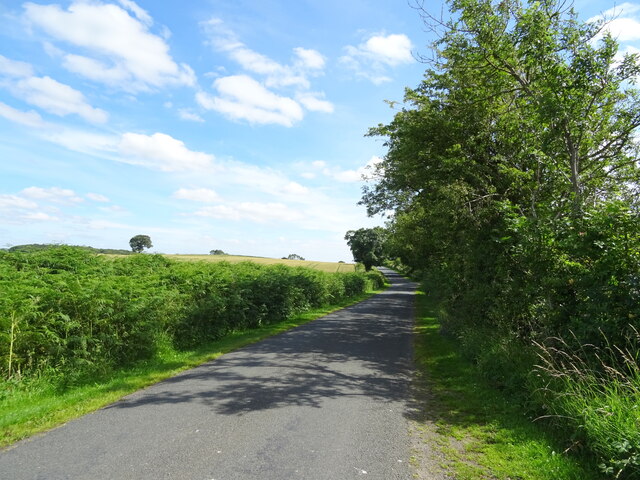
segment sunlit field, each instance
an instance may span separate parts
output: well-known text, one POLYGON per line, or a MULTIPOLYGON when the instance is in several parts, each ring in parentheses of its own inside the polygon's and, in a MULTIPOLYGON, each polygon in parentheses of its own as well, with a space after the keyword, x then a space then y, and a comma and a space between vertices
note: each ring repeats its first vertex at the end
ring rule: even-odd
POLYGON ((263 264, 282 264, 295 267, 299 266, 311 268, 326 272, 338 272, 342 273, 355 271, 355 264, 351 263, 323 262, 319 262, 303 260, 295 260, 279 259, 259 257, 228 255, 181 255, 175 254, 173 255, 163 255, 169 258, 184 261, 202 261, 213 262, 226 261, 232 263, 236 263, 248 261, 263 264))

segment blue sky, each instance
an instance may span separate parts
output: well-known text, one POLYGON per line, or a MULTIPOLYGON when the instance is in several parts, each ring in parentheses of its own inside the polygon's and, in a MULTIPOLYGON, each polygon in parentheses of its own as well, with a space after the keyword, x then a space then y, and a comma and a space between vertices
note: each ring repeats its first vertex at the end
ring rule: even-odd
MULTIPOLYGON (((185 2, 162 0, 5 1, 0 2, 0 247, 28 243, 65 243, 107 248, 127 248, 132 235, 149 234, 154 244, 152 251, 166 253, 207 253, 214 248, 235 254, 281 257, 293 253, 315 260, 352 260, 343 238, 346 230, 382 224, 382 218, 367 218, 364 208, 357 205, 363 184, 362 174, 384 154, 383 140, 363 137, 369 127, 390 121, 394 112, 384 100, 401 101, 405 87, 417 86, 426 67, 415 56, 428 54, 429 37, 418 13, 403 0, 196 0, 185 2)), ((640 45, 640 4, 621 4, 611 27, 627 52, 640 45)), ((585 20, 613 7, 610 2, 575 2, 585 20)), ((441 10, 440 2, 426 3, 435 14, 441 10)))

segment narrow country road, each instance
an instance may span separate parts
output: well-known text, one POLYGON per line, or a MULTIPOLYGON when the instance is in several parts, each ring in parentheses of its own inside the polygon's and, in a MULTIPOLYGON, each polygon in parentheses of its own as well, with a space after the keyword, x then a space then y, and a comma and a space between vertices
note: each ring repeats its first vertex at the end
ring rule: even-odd
POLYGON ((390 289, 363 302, 298 328, 229 354, 126 397, 112 405, 0 452, 0 479, 76 479, 285 480, 289 479, 340 480, 360 477, 383 480, 410 479, 410 445, 407 416, 411 365, 414 284, 385 269, 393 284, 390 289))

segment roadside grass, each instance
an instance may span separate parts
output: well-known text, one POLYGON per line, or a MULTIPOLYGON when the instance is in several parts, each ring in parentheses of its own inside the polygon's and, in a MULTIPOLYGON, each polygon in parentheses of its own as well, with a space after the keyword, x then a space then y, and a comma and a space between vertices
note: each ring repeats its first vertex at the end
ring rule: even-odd
POLYGON ((193 350, 185 351, 177 351, 169 347, 156 358, 142 362, 131 368, 121 370, 102 377, 87 378, 71 386, 61 387, 61 383, 46 379, 35 379, 24 385, 5 383, 8 388, 0 390, 0 448, 8 446, 17 441, 59 426, 73 419, 94 411, 116 401, 124 396, 170 377, 182 371, 215 359, 224 354, 312 321, 333 312, 366 299, 383 290, 376 290, 348 299, 338 304, 319 308, 304 313, 282 322, 250 330, 235 332, 223 338, 193 350))
POLYGON ((185 261, 226 262, 233 263, 237 263, 249 261, 256 263, 268 265, 281 264, 293 267, 302 267, 311 268, 325 272, 334 273, 334 272, 345 273, 356 271, 356 265, 352 263, 324 262, 320 262, 304 260, 294 260, 234 255, 205 255, 165 254, 164 256, 171 259, 185 261))
POLYGON ((580 458, 563 453, 566 448, 525 413, 520 405, 505 393, 490 386, 458 351, 455 342, 441 335, 437 315, 437 303, 427 294, 417 291, 416 302, 417 311, 415 355, 417 371, 417 390, 425 392, 426 398, 418 399, 420 406, 416 420, 424 429, 429 422, 435 423, 437 445, 443 458, 447 474, 458 480, 594 480, 602 478, 594 462, 586 458, 580 458))

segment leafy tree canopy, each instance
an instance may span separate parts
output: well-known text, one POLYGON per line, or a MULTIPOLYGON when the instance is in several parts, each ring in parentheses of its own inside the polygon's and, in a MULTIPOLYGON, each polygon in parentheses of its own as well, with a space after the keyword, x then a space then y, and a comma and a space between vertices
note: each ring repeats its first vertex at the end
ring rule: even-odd
POLYGON ((137 253, 141 253, 145 248, 149 248, 153 247, 150 237, 147 235, 136 235, 130 239, 129 243, 133 252, 137 253))
POLYGON ((366 270, 370 270, 372 266, 381 264, 386 259, 385 248, 385 244, 387 235, 385 229, 381 227, 376 227, 372 228, 361 228, 357 230, 349 230, 344 237, 352 252, 355 261, 363 264, 366 270))
POLYGON ((211 256, 212 255, 227 255, 227 253, 222 250, 218 249, 214 249, 209 252, 211 256))
POLYGON ((25 244, 23 245, 17 245, 1 250, 6 250, 10 252, 21 252, 26 253, 59 248, 61 246, 66 246, 81 250, 103 254, 109 254, 126 255, 132 253, 128 250, 119 249, 97 248, 86 246, 65 245, 59 244, 25 244))
POLYGON ((286 258, 286 259, 291 260, 305 260, 305 258, 297 254, 289 254, 286 258))
POLYGON ((455 0, 450 2, 452 19, 440 24, 423 9, 426 23, 441 34, 434 47, 435 54, 418 89, 407 89, 404 107, 389 124, 372 128, 369 135, 386 137, 388 153, 378 167, 379 181, 365 189, 362 202, 371 214, 395 210, 390 226, 394 248, 406 264, 421 269, 432 268, 434 263, 452 265, 453 257, 468 263, 476 250, 482 263, 503 247, 495 240, 513 238, 528 228, 558 230, 557 223, 575 222, 590 216, 593 209, 600 211, 605 203, 619 201, 636 210, 638 179, 637 146, 633 135, 640 122, 640 97, 633 86, 640 71, 636 55, 617 56, 617 44, 605 30, 603 21, 586 24, 578 21, 575 12, 562 2, 547 0, 525 4, 516 0, 455 0))
MULTIPOLYGON (((389 124, 371 128, 370 135, 385 137, 388 152, 378 167, 378 181, 365 188, 362 201, 370 214, 394 211, 388 226, 391 249, 408 267, 423 273, 431 290, 438 295, 442 309, 443 329, 461 339, 461 344, 489 378, 526 389, 525 373, 518 379, 515 360, 549 338, 565 338, 588 366, 588 354, 580 345, 613 345, 620 351, 637 332, 640 315, 640 220, 637 128, 640 124, 640 96, 635 86, 640 71, 637 54, 619 54, 617 42, 608 34, 604 20, 582 23, 565 1, 449 0, 451 19, 443 23, 422 10, 427 26, 440 35, 422 82, 417 88, 406 90, 405 104, 389 124)), ((640 447, 619 451, 590 444, 606 471, 617 472, 617 478, 632 478, 640 469, 640 447)), ((346 234, 356 259, 362 261, 360 246, 354 231, 346 234)), ((628 440, 621 434, 607 436, 608 445, 619 445, 628 440)), ((549 413, 567 418, 574 414, 559 407, 549 413)), ((574 439, 591 433, 574 431, 574 439)), ((605 379, 612 369, 599 372, 605 379)), ((617 364, 625 369, 626 357, 617 364)), ((561 391, 557 398, 572 396, 561 391)))

